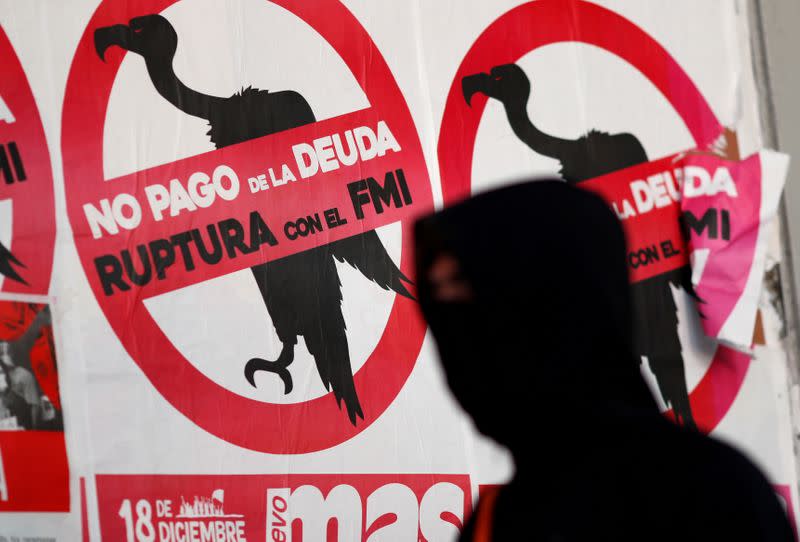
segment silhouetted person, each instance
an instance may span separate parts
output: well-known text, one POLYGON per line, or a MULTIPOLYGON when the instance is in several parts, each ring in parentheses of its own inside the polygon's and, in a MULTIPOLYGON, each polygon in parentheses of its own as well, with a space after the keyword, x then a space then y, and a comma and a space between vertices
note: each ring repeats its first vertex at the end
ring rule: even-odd
POLYGON ((560 181, 550 180, 520 184, 483 194, 420 220, 415 228, 419 302, 435 337, 449 387, 481 432, 511 449, 516 465, 515 477, 488 505, 485 497, 463 531, 462 540, 517 541, 521 540, 576 541, 794 540, 789 523, 770 485, 749 461, 727 446, 691 430, 675 426, 662 417, 641 376, 631 337, 630 295, 623 233, 615 215, 598 197, 560 181), (478 530, 489 529, 490 539, 475 531, 477 516, 483 517, 478 530))

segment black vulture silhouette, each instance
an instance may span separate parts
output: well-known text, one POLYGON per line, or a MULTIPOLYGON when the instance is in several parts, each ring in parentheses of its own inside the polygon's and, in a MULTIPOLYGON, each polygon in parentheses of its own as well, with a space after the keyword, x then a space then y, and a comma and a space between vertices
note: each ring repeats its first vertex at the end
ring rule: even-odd
MULTIPOLYGON (((367 232, 251 268, 253 275, 283 347, 276 361, 252 357, 246 364, 243 372, 249 383, 255 387, 254 375, 258 371, 272 371, 282 379, 287 394, 293 389, 293 382, 288 367, 293 361, 297 336, 303 336, 308 350, 313 357, 323 384, 334 396, 340 409, 343 400, 352 425, 364 416, 356 391, 351 367, 346 327, 341 308, 341 284, 334 260, 348 263, 382 288, 413 299, 404 283, 411 283, 390 258, 375 231, 367 232)), ((159 15, 146 15, 131 20, 128 25, 118 25, 96 29, 94 37, 97 54, 103 59, 108 48, 113 45, 143 56, 150 79, 159 94, 184 113, 207 120, 210 124, 209 137, 218 148, 315 122, 314 112, 302 95, 293 91, 270 92, 249 87, 229 97, 212 96, 190 89, 174 73, 173 60, 178 44, 177 33, 167 19, 159 15)))
POLYGON ((25 268, 26 267, 19 259, 14 256, 10 250, 1 243, 0 244, 0 274, 1 274, 8 278, 26 285, 29 285, 21 276, 15 268, 14 266, 25 268))
MULTIPOLYGON (((630 133, 611 134, 594 130, 575 140, 563 139, 548 134, 538 129, 529 118, 527 107, 531 92, 531 83, 524 71, 514 63, 493 67, 490 72, 467 76, 462 79, 462 90, 468 105, 475 93, 481 93, 502 103, 512 129, 516 136, 535 152, 559 161, 561 165, 560 175, 569 183, 574 184, 648 161, 647 155, 638 139, 630 133)), ((681 343, 677 331, 678 321, 677 308, 670 285, 682 288, 694 298, 698 299, 691 282, 691 268, 687 265, 676 270, 636 283, 632 287, 634 310, 634 332, 637 354, 647 357, 650 368, 656 379, 660 393, 665 403, 671 405, 677 422, 692 429, 696 427, 689 401, 681 343)))

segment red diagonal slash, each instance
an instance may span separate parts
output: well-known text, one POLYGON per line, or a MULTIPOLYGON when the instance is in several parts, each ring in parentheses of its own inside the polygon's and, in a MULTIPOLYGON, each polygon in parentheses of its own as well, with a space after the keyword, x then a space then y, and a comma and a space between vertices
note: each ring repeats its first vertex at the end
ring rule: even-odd
MULTIPOLYGON (((408 170, 408 161, 403 150, 403 138, 398 135, 399 151, 388 150, 384 155, 347 166, 339 162, 339 169, 301 178, 292 147, 334 134, 340 134, 346 152, 345 131, 364 126, 374 130, 382 119, 378 112, 369 108, 140 171, 102 183, 91 203, 99 209, 101 199, 113 201, 116 196, 125 193, 135 196, 142 209, 141 223, 133 229, 111 234, 101 228, 102 237, 94 239, 88 219, 78 223, 75 232, 101 276, 104 272, 101 258, 110 254, 118 258, 122 251, 128 251, 138 272, 143 270, 139 245, 149 251, 149 242, 164 240, 172 245, 175 261, 163 271, 164 278, 159 279, 153 270, 151 280, 138 289, 127 278, 123 278, 132 288, 125 291, 113 286, 111 295, 130 295, 147 298, 313 248, 403 219, 415 211, 414 196, 415 172, 408 170), (237 197, 229 201, 217 197, 210 206, 192 211, 185 209, 172 217, 168 208, 161 213, 153 213, 145 189, 157 183, 169 187, 171 179, 177 179, 185 187, 190 176, 199 171, 209 175, 221 164, 236 172, 240 191, 237 197), (223 256, 218 263, 210 264, 201 258, 195 243, 189 241, 184 249, 172 240, 175 235, 197 229, 207 247, 211 247, 207 227, 219 228, 220 223, 234 218, 242 224, 247 242, 250 238, 250 216, 256 211, 278 241, 276 245, 263 244, 248 255, 234 249, 232 256, 223 246, 223 256), (402 198, 386 202, 377 198, 377 206, 370 200, 354 207, 348 184, 370 178, 383 185, 388 173, 396 183, 407 182, 410 201, 402 198), (298 180, 252 193, 247 178, 268 174, 271 167, 279 178, 284 164, 290 167, 298 180), (321 232, 289 239, 284 231, 285 223, 317 213, 325 228, 321 232), (332 228, 325 226, 324 211, 335 208, 345 224, 332 228)), ((361 194, 370 197, 362 185, 361 194)))
POLYGON ((622 219, 627 241, 628 253, 627 261, 631 282, 637 282, 672 271, 689 264, 689 252, 680 228, 681 210, 679 196, 681 188, 674 172, 680 164, 676 164, 674 155, 635 166, 580 183, 579 187, 595 192, 613 206, 621 218, 625 215, 626 209, 635 214, 622 219), (640 212, 634 197, 635 187, 646 186, 650 200, 645 203, 653 205, 645 212, 640 212), (648 179, 654 179, 653 183, 658 191, 658 204, 656 204, 648 179))

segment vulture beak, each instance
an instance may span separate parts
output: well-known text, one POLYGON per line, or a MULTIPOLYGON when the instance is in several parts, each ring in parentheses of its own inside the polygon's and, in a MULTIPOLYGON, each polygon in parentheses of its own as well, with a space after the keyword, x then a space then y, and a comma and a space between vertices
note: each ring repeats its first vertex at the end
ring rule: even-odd
POLYGON ((94 35, 94 41, 97 54, 103 61, 106 50, 114 44, 127 50, 130 37, 130 30, 128 26, 124 25, 115 25, 96 29, 94 35))
POLYGON ((467 104, 471 106, 471 100, 474 94, 479 92, 488 95, 490 88, 490 86, 493 81, 492 77, 488 74, 484 73, 480 73, 468 76, 467 76, 462 79, 462 91, 467 104))

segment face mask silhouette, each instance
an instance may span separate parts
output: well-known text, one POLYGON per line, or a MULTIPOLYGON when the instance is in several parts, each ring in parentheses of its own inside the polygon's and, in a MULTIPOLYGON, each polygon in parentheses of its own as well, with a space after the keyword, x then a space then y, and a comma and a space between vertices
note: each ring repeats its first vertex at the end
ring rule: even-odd
POLYGON ((419 302, 433 334, 448 383, 454 395, 482 432, 512 446, 525 438, 515 420, 533 413, 537 426, 553 428, 608 401, 622 400, 652 408, 652 399, 644 388, 630 344, 629 290, 625 260, 624 235, 615 215, 599 197, 556 180, 520 184, 483 194, 418 221, 415 233, 419 302))

